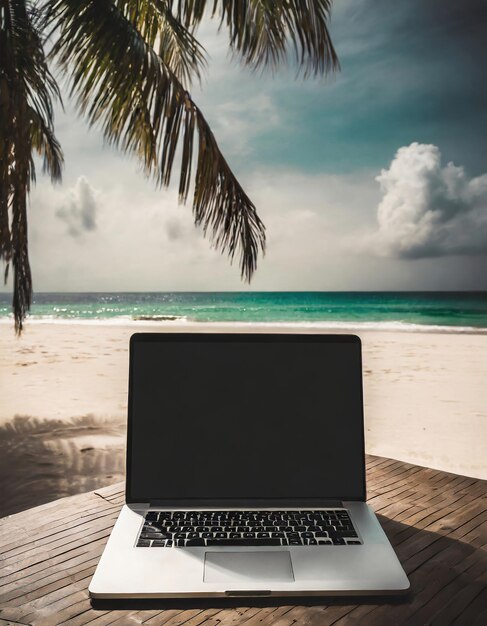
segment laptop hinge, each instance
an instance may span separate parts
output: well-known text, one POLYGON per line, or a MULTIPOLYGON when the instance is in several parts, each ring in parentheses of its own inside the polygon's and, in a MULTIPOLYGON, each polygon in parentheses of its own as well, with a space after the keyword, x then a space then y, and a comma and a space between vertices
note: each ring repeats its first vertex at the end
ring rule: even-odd
POLYGON ((248 508, 265 510, 271 508, 278 508, 283 509, 288 508, 339 508, 343 507, 343 501, 339 500, 326 500, 303 502, 276 501, 271 503, 267 501, 264 503, 251 503, 247 502, 241 505, 236 501, 226 503, 218 502, 210 502, 198 501, 182 503, 173 501, 154 500, 149 503, 137 503, 128 505, 131 509, 138 510, 150 508, 168 508, 177 509, 182 508, 195 509, 200 508, 204 509, 213 508, 219 509, 232 508, 248 508))
POLYGON ((127 507, 133 511, 136 512, 144 511, 150 508, 150 503, 141 503, 137 502, 139 503, 127 503, 127 507))

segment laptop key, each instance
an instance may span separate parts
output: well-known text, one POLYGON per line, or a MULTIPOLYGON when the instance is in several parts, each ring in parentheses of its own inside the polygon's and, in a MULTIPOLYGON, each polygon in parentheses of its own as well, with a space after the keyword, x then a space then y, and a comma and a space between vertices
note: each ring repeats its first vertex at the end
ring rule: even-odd
POLYGON ((194 538, 192 539, 188 539, 186 542, 186 547, 201 547, 205 546, 205 540, 203 539, 197 538, 199 539, 194 538))
POLYGON ((150 547, 152 541, 144 539, 139 539, 138 544, 137 542, 137 547, 150 547))
MULTIPOLYGON (((151 534, 143 538, 152 539, 156 539, 163 540, 172 539, 173 537, 172 533, 164 532, 160 532, 162 533, 157 533, 157 536, 155 533, 151 534)), ((141 537, 143 536, 141 533, 141 537)))
POLYGON ((162 538, 162 534, 160 533, 155 532, 151 533, 146 532, 142 532, 140 535, 140 538, 143 539, 158 539, 162 538))
POLYGON ((242 547, 248 546, 252 547, 259 546, 280 546, 281 544, 280 539, 267 538, 269 539, 219 539, 210 539, 206 540, 206 546, 231 546, 229 547, 244 546, 242 547))

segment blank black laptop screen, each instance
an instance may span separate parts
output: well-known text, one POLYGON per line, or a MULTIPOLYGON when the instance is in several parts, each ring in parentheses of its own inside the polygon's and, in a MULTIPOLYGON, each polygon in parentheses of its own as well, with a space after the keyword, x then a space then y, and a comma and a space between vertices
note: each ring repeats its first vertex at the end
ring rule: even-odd
POLYGON ((352 336, 288 335, 195 335, 168 334, 135 334, 131 341, 130 368, 127 498, 129 502, 228 500, 240 501, 273 500, 365 499, 361 356, 360 340, 352 336))

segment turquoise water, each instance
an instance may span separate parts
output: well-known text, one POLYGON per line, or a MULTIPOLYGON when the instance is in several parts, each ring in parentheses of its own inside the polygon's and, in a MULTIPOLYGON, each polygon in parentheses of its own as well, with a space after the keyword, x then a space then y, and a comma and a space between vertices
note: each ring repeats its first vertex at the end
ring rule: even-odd
MULTIPOLYGON (((154 318, 159 321, 170 318, 201 322, 244 322, 352 326, 362 325, 384 327, 438 326, 442 327, 487 329, 487 292, 223 292, 219 293, 211 292, 197 293, 176 292, 172 293, 37 293, 29 317, 39 320, 107 320, 118 321, 154 318)), ((10 294, 0 294, 0 318, 7 318, 11 315, 10 294)))

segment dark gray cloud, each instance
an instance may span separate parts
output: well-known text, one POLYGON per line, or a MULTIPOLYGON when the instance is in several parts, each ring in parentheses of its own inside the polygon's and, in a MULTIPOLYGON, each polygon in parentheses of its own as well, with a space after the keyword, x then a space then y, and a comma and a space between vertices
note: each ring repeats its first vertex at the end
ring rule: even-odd
POLYGON ((409 146, 400 148, 388 169, 383 170, 377 178, 384 196, 377 211, 379 229, 368 241, 369 248, 377 255, 404 258, 424 258, 440 256, 487 253, 487 173, 471 179, 467 176, 463 167, 458 167, 451 162, 442 165, 440 149, 433 145, 413 143, 409 146))
POLYGON ((84 176, 80 176, 75 185, 68 193, 65 203, 56 211, 56 216, 67 224, 69 234, 74 237, 78 237, 83 233, 96 230, 96 215, 97 211, 96 192, 84 176))

